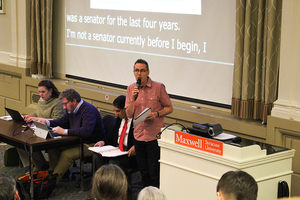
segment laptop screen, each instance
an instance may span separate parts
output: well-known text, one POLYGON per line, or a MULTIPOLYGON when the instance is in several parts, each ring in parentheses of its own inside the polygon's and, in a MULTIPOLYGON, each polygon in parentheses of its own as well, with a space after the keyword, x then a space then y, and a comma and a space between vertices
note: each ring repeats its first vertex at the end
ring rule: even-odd
POLYGON ((60 134, 56 133, 53 132, 51 128, 48 128, 46 124, 36 121, 33 121, 33 123, 36 127, 35 132, 36 135, 45 139, 48 137, 46 136, 53 137, 61 136, 60 134))
POLYGON ((8 108, 5 107, 6 111, 7 111, 14 121, 19 123, 26 124, 26 122, 18 111, 8 108))

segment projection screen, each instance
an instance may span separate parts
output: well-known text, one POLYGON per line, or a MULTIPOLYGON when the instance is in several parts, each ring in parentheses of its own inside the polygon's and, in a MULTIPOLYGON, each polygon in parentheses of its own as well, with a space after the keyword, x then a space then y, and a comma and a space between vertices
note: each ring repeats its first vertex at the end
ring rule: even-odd
POLYGON ((150 76, 153 80, 164 83, 171 97, 199 103, 206 103, 223 107, 230 107, 232 91, 233 70, 235 39, 235 0, 84 0, 65 0, 65 34, 66 76, 122 88, 126 88, 130 84, 134 82, 133 67, 134 62, 140 58, 147 60, 150 68, 150 76))

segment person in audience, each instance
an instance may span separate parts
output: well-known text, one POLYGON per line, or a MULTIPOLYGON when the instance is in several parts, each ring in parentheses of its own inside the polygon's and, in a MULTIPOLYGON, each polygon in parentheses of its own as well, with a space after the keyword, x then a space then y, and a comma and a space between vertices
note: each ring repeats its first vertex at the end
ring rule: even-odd
POLYGON ((257 200, 258 186, 255 180, 251 175, 246 172, 242 171, 229 171, 222 175, 222 176, 218 182, 217 187, 217 196, 218 200, 257 200))
POLYGON ((92 188, 91 192, 93 197, 98 200, 125 200, 127 197, 127 192, 128 184, 126 176, 122 169, 118 166, 114 164, 105 164, 107 165, 102 165, 95 173, 93 179, 92 188))
POLYGON ((16 181, 12 177, 8 176, 3 173, 0 173, 0 199, 3 200, 20 200, 20 198, 18 192, 16 188, 16 181))
MULTIPOLYGON (((38 89, 40 97, 38 103, 36 112, 32 114, 23 116, 24 120, 27 122, 32 122, 33 120, 37 121, 41 119, 56 119, 62 117, 64 113, 64 110, 61 102, 59 98, 58 98, 60 93, 59 92, 55 85, 49 80, 42 80, 38 85, 38 89)), ((33 159, 33 163, 35 167, 35 171, 44 170, 48 169, 48 164, 42 153, 39 151, 33 153, 32 157, 33 159)), ((23 149, 17 148, 19 155, 24 167, 29 166, 29 161, 28 157, 29 155, 27 151, 23 149)))
POLYGON ((124 132, 123 141, 123 150, 128 151, 128 155, 126 155, 115 157, 106 158, 101 156, 102 155, 94 152, 93 159, 94 166, 93 168, 95 171, 105 163, 109 163, 116 164, 122 168, 127 167, 131 163, 136 163, 135 153, 132 118, 127 118, 125 107, 124 109, 126 96, 120 95, 113 101, 113 105, 116 117, 117 117, 111 132, 107 132, 107 136, 105 140, 97 142, 95 145, 100 147, 106 145, 110 145, 121 148, 119 142, 124 132))
POLYGON ((152 186, 150 186, 143 188, 139 193, 137 199, 138 200, 167 200, 166 196, 165 195, 161 190, 157 188, 152 186))
MULTIPOLYGON (((42 120, 49 127, 53 127, 52 131, 61 135, 77 136, 82 138, 84 143, 83 147, 83 151, 84 155, 88 157, 93 155, 92 151, 88 150, 88 147, 92 147, 97 141, 104 140, 106 136, 101 116, 99 112, 95 106, 89 103, 82 100, 80 94, 76 90, 72 89, 67 89, 58 96, 62 100, 63 107, 66 111, 63 117, 55 120, 42 120)), ((50 168, 49 169, 50 172, 53 171, 53 176, 56 177, 56 183, 58 183, 65 173, 73 163, 76 160, 80 158, 81 153, 79 148, 77 144, 76 146, 71 146, 60 148, 55 149, 51 149, 48 151, 50 168)))
POLYGON ((138 59, 134 64, 133 71, 136 81, 141 80, 140 87, 135 83, 128 85, 125 105, 127 117, 135 119, 145 108, 151 108, 151 114, 147 116, 146 120, 134 127, 135 148, 139 171, 141 172, 143 185, 144 187, 151 186, 159 187, 159 170, 160 148, 159 148, 156 135, 160 132, 162 127, 164 127, 164 116, 173 112, 173 106, 168 94, 163 84, 153 81, 149 76, 149 67, 148 62, 142 59, 138 59))

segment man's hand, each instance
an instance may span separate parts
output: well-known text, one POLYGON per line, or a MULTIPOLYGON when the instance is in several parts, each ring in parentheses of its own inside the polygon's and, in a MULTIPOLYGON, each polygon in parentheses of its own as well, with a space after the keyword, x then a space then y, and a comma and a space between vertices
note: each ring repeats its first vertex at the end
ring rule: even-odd
POLYGON ((93 146, 96 147, 101 147, 105 145, 105 142, 104 141, 100 141, 98 142, 93 146))
POLYGON ((128 157, 135 156, 136 154, 135 150, 135 146, 132 146, 128 151, 128 157))
POLYGON ((52 127, 52 131, 55 133, 57 133, 61 135, 65 135, 64 131, 66 130, 58 126, 53 128, 52 127))
POLYGON ((151 112, 151 114, 150 114, 145 118, 148 120, 152 120, 158 117, 158 116, 157 112, 151 112))
POLYGON ((134 87, 134 90, 132 92, 132 99, 130 100, 135 101, 136 100, 135 97, 135 95, 139 93, 139 89, 136 87, 134 87))

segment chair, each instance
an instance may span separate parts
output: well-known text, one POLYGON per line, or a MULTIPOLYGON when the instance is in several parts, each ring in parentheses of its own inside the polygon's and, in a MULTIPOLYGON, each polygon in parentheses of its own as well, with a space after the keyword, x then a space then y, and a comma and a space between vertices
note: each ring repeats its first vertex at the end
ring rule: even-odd
MULTIPOLYGON (((107 134, 108 134, 113 131, 115 124, 115 117, 111 115, 107 115, 103 117, 103 122, 104 128, 107 134)), ((95 170, 93 166, 93 161, 92 156, 88 156, 90 157, 84 157, 83 160, 83 164, 92 163, 92 167, 91 171, 87 172, 83 172, 83 178, 85 179, 93 176, 95 170)), ((76 171, 77 172, 72 172, 72 174, 71 179, 74 180, 76 179, 75 175, 78 174, 80 174, 80 172, 76 171)), ((81 182, 80 178, 79 178, 76 184, 76 187, 80 188, 80 182, 81 182)), ((73 166, 76 167, 76 163, 74 162, 73 166)))
MULTIPOLYGON (((94 173, 93 166, 92 164, 91 166, 91 171, 83 171, 83 179, 86 179, 93 176, 93 171, 94 173)), ((83 164, 93 163, 92 162, 92 156, 88 156, 90 157, 84 157, 83 160, 83 164)), ((80 174, 80 171, 74 171, 76 172, 72 172, 71 179, 72 180, 76 180, 76 176, 74 176, 80 174)), ((80 188, 81 179, 79 178, 77 181, 76 186, 75 184, 76 188, 80 188)), ((74 162, 73 167, 76 167, 77 166, 76 162, 74 162)))
MULTIPOLYGON (((139 171, 138 168, 137 162, 135 158, 131 158, 129 166, 124 169, 123 169, 125 174, 127 177, 128 182, 131 188, 132 186, 132 174, 133 174, 139 171)), ((109 134, 113 132, 115 126, 115 122, 116 118, 114 116, 110 115, 107 115, 103 117, 103 120, 104 128, 107 134, 109 134)), ((90 172, 84 172, 84 179, 90 177, 92 177, 95 171, 95 170, 93 167, 93 161, 92 157, 85 157, 83 161, 83 163, 92 163, 92 168, 90 172)), ((72 175, 72 180, 74 180, 76 179, 75 174, 79 174, 81 172, 73 172, 72 175)), ((80 188, 80 179, 79 179, 76 185, 76 187, 80 188)))
MULTIPOLYGON (((132 187, 132 174, 139 171, 138 168, 137 162, 135 158, 131 158, 130 161, 129 166, 123 169, 124 172, 127 177, 128 182, 132 187)), ((115 117, 111 115, 106 115, 103 119, 104 127, 106 131, 107 134, 111 134, 114 129, 115 123, 115 117)))
MULTIPOLYGON (((130 162, 128 167, 122 169, 127 177, 128 182, 131 188, 132 184, 132 174, 139 171, 138 168, 137 162, 135 158, 133 156, 131 160, 130 158, 130 162)), ((111 134, 114 129, 115 123, 115 117, 111 115, 106 115, 103 119, 104 127, 106 131, 107 134, 111 134)))

